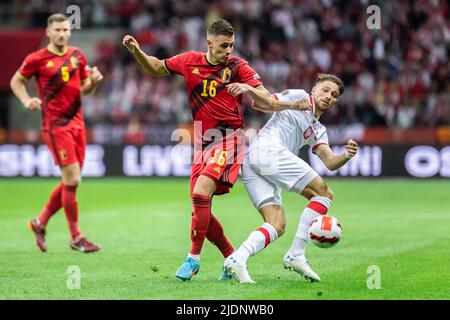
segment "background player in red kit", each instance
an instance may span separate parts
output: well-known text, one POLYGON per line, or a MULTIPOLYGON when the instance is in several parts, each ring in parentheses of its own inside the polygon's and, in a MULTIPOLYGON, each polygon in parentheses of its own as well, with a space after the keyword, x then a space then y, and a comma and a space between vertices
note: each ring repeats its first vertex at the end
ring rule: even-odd
MULTIPOLYGON (((259 75, 242 59, 231 55, 234 44, 234 30, 229 22, 219 19, 210 24, 207 31, 207 43, 208 49, 206 53, 191 51, 163 60, 147 55, 141 50, 137 41, 128 34, 122 39, 124 44, 147 73, 153 76, 182 75, 186 81, 186 86, 194 123, 194 159, 191 172, 190 191, 193 209, 191 229, 191 249, 183 263, 176 273, 176 277, 182 280, 188 280, 199 271, 200 264, 200 255, 205 237, 218 247, 225 258, 234 252, 234 248, 225 235, 221 224, 211 212, 211 202, 213 195, 228 193, 235 182, 244 156, 243 117, 240 107, 241 99, 230 94, 226 86, 230 83, 239 82, 247 84, 270 95, 263 86, 259 75)), ((276 102, 270 109, 281 108, 279 109, 296 108, 296 105, 276 102)), ((229 275, 222 273, 221 279, 228 279, 229 275)))
POLYGON ((36 243, 41 251, 45 252, 47 248, 45 242, 46 226, 50 218, 63 206, 71 235, 70 247, 81 252, 97 252, 101 246, 92 243, 83 236, 78 226, 78 206, 76 196, 77 187, 81 179, 81 170, 85 156, 86 140, 85 127, 81 105, 81 93, 86 94, 92 93, 102 80, 104 76, 95 67, 89 72, 85 55, 81 50, 75 47, 68 46, 68 41, 71 35, 70 24, 66 15, 60 14, 53 14, 48 19, 46 34, 49 39, 49 43, 47 47, 29 54, 11 80, 11 89, 26 108, 32 111, 42 110, 43 125, 42 129, 44 140, 52 155, 56 164, 61 166, 62 180, 52 192, 49 200, 37 218, 31 220, 29 224, 30 229, 35 233, 36 243), (25 86, 26 81, 33 76, 36 78, 40 98, 30 97, 25 86))

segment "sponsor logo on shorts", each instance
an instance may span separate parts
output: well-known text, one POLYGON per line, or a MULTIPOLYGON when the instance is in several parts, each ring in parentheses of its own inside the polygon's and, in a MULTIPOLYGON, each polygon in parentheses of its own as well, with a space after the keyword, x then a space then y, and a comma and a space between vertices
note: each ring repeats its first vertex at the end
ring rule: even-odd
POLYGON ((65 160, 67 159, 67 155, 66 150, 63 149, 59 151, 60 156, 61 160, 65 160))

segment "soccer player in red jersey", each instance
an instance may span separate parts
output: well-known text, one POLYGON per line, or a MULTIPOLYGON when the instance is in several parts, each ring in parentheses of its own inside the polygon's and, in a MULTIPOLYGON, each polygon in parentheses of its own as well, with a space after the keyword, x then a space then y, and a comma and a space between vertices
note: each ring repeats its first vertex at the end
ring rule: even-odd
POLYGON ((69 245, 72 249, 84 252, 95 252, 99 250, 100 246, 90 242, 81 233, 78 223, 78 207, 76 195, 77 187, 81 180, 81 170, 84 160, 86 144, 86 135, 81 103, 81 93, 86 94, 92 93, 104 78, 96 67, 89 70, 84 53, 78 48, 67 45, 71 35, 70 24, 67 16, 58 13, 51 15, 48 19, 46 34, 49 39, 49 43, 47 47, 29 54, 11 80, 11 89, 26 108, 32 111, 41 110, 43 122, 42 132, 45 142, 51 153, 56 164, 60 166, 62 175, 62 180, 52 192, 48 201, 38 216, 29 222, 30 229, 35 233, 36 243, 43 253, 48 249, 45 242, 46 226, 50 218, 63 206, 71 237, 69 245), (30 97, 25 86, 26 81, 33 76, 36 78, 39 97, 30 97))
MULTIPOLYGON (((187 91, 194 124, 194 156, 190 184, 190 191, 193 209, 190 235, 191 241, 191 249, 183 263, 176 273, 176 277, 182 280, 189 280, 199 271, 201 250, 205 237, 217 247, 226 259, 235 249, 225 235, 221 224, 211 212, 211 204, 213 195, 228 193, 237 179, 240 166, 243 160, 245 144, 243 132, 243 115, 240 108, 241 99, 229 93, 226 85, 237 82, 245 83, 268 94, 259 76, 244 59, 231 56, 234 44, 234 30, 229 22, 219 19, 210 24, 207 31, 207 52, 186 52, 164 60, 145 54, 140 48, 138 43, 130 34, 123 37, 123 43, 148 74, 155 76, 181 75, 185 78, 187 91)), ((267 108, 271 110, 296 109, 298 105, 276 101, 267 108)), ((222 273, 221 279, 229 279, 229 275, 222 273)))

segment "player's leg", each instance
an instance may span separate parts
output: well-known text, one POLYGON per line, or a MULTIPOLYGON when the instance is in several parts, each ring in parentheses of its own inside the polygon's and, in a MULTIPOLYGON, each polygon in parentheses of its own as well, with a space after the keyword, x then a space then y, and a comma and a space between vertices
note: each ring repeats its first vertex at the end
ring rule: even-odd
POLYGON ((202 152, 194 153, 194 163, 192 167, 191 180, 191 195, 193 211, 191 227, 191 249, 187 257, 181 267, 177 271, 176 276, 183 280, 188 280, 199 270, 200 264, 200 253, 209 228, 213 233, 215 227, 218 232, 212 241, 216 243, 220 243, 219 248, 223 248, 222 254, 227 255, 234 250, 223 232, 223 228, 215 217, 213 223, 210 227, 211 217, 211 200, 214 193, 220 188, 220 193, 229 192, 229 187, 233 186, 238 176, 239 167, 243 157, 243 146, 239 144, 240 138, 240 131, 236 131, 202 152), (228 187, 222 190, 225 183, 228 187))
POLYGON ((216 182, 211 178, 204 175, 200 175, 193 184, 191 196, 193 210, 191 224, 191 231, 190 235, 191 239, 191 248, 186 258, 176 273, 176 277, 184 281, 189 280, 199 271, 200 265, 200 256, 210 221, 211 211, 211 197, 216 189, 216 182))
POLYGON ((305 249, 309 238, 308 235, 308 229, 313 220, 321 215, 325 215, 328 211, 331 205, 333 197, 333 194, 331 190, 320 176, 316 176, 301 192, 301 194, 310 201, 303 211, 294 240, 288 252, 295 256, 301 255, 305 253, 305 249))
POLYGON ((217 247, 223 256, 225 258, 234 252, 234 247, 228 239, 225 234, 222 226, 218 219, 211 213, 209 225, 207 230, 206 237, 211 243, 217 247))
POLYGON ((53 215, 60 209, 62 205, 61 201, 62 193, 62 183, 61 181, 51 193, 48 201, 40 213, 37 218, 33 218, 33 219, 29 221, 29 227, 35 234, 35 240, 38 247, 43 253, 47 250, 46 241, 45 243, 46 227, 48 222, 53 215))
POLYGON ((73 240, 81 235, 78 222, 78 206, 76 194, 78 186, 81 181, 81 173, 80 166, 77 162, 61 167, 62 181, 63 186, 62 189, 62 205, 64 209, 67 222, 71 238, 73 240))
MULTIPOLYGON (((51 217, 62 207, 62 189, 63 185, 61 181, 51 193, 48 201, 44 207, 41 211, 38 217, 30 220, 28 225, 30 229, 34 232, 35 236, 35 241, 39 249, 44 253, 47 249, 45 240, 46 232, 46 226, 51 217)), ((42 134, 45 142, 54 159, 55 164, 59 165, 60 159, 54 147, 54 142, 53 135, 47 130, 43 130, 42 134)))
POLYGON ((53 190, 50 195, 50 197, 48 201, 42 210, 37 218, 37 219, 41 225, 45 228, 51 218, 62 206, 61 200, 62 188, 63 185, 61 181, 53 190))
POLYGON ((64 147, 65 156, 60 160, 62 179, 62 204, 65 214, 71 237, 69 244, 72 249, 86 253, 96 252, 100 250, 100 246, 91 242, 84 237, 79 228, 79 216, 77 196, 76 194, 81 178, 81 169, 84 159, 86 145, 85 130, 66 130, 61 138, 57 139, 56 147, 60 148, 64 147))
POLYGON ((252 166, 245 162, 242 167, 243 180, 250 198, 255 207, 258 209, 264 220, 264 224, 252 232, 237 250, 229 257, 224 261, 224 266, 233 276, 239 283, 254 283, 249 274, 246 265, 249 258, 262 250, 284 233, 285 225, 285 218, 283 209, 281 205, 281 190, 263 177, 256 173, 252 166))
POLYGON ((304 209, 299 222, 297 230, 290 248, 286 254, 283 261, 284 266, 301 274, 312 281, 320 281, 320 277, 312 270, 305 256, 305 251, 308 240, 308 229, 313 220, 319 216, 327 213, 331 205, 333 194, 329 187, 325 184, 324 180, 313 171, 311 171, 310 176, 316 176, 309 182, 306 181, 310 179, 305 179, 297 183, 292 190, 301 194, 310 201, 304 209))
MULTIPOLYGON (((270 170, 265 169, 268 173, 264 175, 265 178, 280 188, 288 190, 292 192, 301 193, 308 186, 307 190, 313 189, 317 190, 318 194, 325 194, 325 191, 321 189, 315 180, 318 175, 307 163, 291 152, 286 148, 279 148, 272 151, 271 162, 268 164, 276 163, 276 166, 270 170)), ((312 270, 304 255, 297 255, 293 256, 291 251, 283 257, 283 265, 287 268, 296 271, 312 281, 320 281, 320 277, 312 270)), ((324 202, 324 206, 328 205, 324 199, 319 198, 312 202, 305 210, 309 212, 310 208, 316 208, 324 202)), ((297 248, 298 242, 297 236, 294 240, 295 244, 291 248, 297 248)))
MULTIPOLYGON (((212 177, 217 181, 216 188, 214 195, 229 193, 238 178, 241 165, 244 161, 245 151, 245 139, 242 131, 238 130, 231 134, 225 138, 225 146, 223 146, 226 152, 221 151, 216 153, 210 163, 205 169, 205 173, 212 177)), ((211 213, 211 217, 210 224, 208 228, 207 239, 214 243, 221 252, 224 258, 226 258, 234 252, 234 248, 230 241, 228 240, 218 219, 211 213)))
MULTIPOLYGON (((206 237, 211 243, 217 247, 225 259, 235 251, 233 246, 226 236, 223 229, 222 225, 211 211, 210 222, 206 235, 206 237)), ((218 280, 224 281, 232 279, 231 275, 223 267, 219 275, 218 280)))
POLYGON ((282 206, 277 204, 269 204, 259 209, 259 211, 265 221, 260 227, 253 231, 235 252, 225 260, 224 266, 233 276, 239 283, 251 283, 255 282, 251 278, 246 267, 248 259, 261 251, 284 234, 285 226, 285 214, 282 206))
MULTIPOLYGON (((217 246, 225 259, 232 254, 235 249, 224 233, 222 226, 216 217, 211 213, 210 225, 208 226, 207 239, 217 246)), ((223 173, 217 184, 217 188, 214 195, 229 193, 231 188, 237 179, 239 174, 240 164, 242 161, 238 155, 237 159, 229 159, 229 163, 223 168, 223 173)), ((233 277, 222 267, 221 273, 219 276, 219 280, 229 280, 233 277)))
POLYGON ((199 260, 202 248, 206 235, 210 221, 211 211, 211 198, 216 189, 216 182, 210 177, 204 175, 200 175, 196 183, 191 197, 194 210, 191 227, 191 249, 189 255, 194 258, 199 260))

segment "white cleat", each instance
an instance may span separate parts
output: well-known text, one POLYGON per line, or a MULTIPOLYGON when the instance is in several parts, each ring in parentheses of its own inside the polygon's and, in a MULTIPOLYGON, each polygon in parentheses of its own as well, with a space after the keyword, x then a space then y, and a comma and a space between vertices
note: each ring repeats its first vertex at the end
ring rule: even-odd
POLYGON ((224 268, 237 282, 242 283, 254 284, 255 282, 251 279, 247 269, 246 264, 239 263, 233 256, 230 256, 224 260, 224 268))
POLYGON ((285 269, 293 270, 301 275, 306 279, 311 281, 312 282, 320 282, 321 280, 319 276, 313 271, 308 261, 304 255, 302 255, 295 257, 291 255, 287 254, 283 259, 283 265, 285 269))

